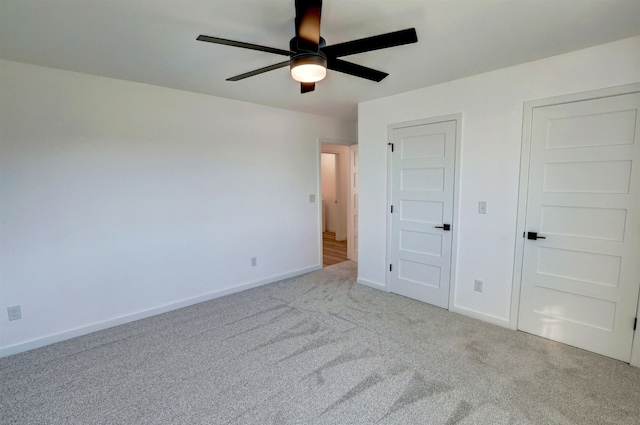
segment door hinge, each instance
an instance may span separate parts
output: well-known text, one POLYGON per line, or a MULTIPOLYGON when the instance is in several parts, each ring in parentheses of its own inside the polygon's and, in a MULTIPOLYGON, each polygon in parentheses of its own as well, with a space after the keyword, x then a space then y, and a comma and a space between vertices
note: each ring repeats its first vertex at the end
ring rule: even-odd
POLYGON ((388 143, 388 145, 391 147, 391 151, 393 154, 394 150, 394 144, 392 143, 388 143))
POLYGON ((634 324, 633 329, 635 332, 637 325, 637 320, 638 322, 637 316, 634 320, 634 324))
POLYGON ((393 205, 391 205, 390 208, 390 212, 393 213, 393 205))
POLYGON ((389 269, 390 273, 392 270, 392 264, 390 264, 389 269))

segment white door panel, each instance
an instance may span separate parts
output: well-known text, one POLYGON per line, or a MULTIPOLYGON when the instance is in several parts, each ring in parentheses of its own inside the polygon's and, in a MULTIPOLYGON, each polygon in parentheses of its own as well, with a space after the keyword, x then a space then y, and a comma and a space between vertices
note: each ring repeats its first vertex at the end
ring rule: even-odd
POLYGON ((639 257, 640 253, 639 188, 640 178, 639 122, 640 94, 629 94, 543 107, 533 109, 526 222, 527 232, 536 232, 545 239, 526 239, 524 249, 518 329, 629 362, 640 279, 639 257))
POLYGON ((439 122, 393 129, 392 199, 393 211, 391 215, 391 254, 390 291, 446 308, 448 307, 452 249, 452 233, 442 228, 452 224, 456 135, 456 121, 439 122))

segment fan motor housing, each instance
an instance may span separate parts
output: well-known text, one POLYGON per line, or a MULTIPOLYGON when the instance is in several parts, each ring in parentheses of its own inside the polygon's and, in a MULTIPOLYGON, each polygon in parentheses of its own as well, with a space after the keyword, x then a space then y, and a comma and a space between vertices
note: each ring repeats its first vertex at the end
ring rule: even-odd
POLYGON ((305 44, 303 43, 299 43, 297 37, 293 37, 290 41, 290 51, 292 52, 296 52, 295 55, 291 55, 294 56, 298 54, 303 52, 316 53, 321 53, 319 49, 325 47, 326 45, 326 40, 322 37, 320 37, 319 41, 318 46, 318 52, 313 51, 309 51, 303 48, 300 48, 300 44, 305 44))

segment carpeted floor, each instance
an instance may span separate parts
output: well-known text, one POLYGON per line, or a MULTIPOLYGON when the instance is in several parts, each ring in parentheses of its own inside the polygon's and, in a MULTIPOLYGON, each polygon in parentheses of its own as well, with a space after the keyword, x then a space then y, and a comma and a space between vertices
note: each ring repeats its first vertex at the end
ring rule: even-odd
POLYGON ((0 424, 456 424, 640 424, 640 368, 520 332, 508 330, 409 299, 355 284, 356 263, 344 262, 319 271, 17 355, 0 360, 0 424))

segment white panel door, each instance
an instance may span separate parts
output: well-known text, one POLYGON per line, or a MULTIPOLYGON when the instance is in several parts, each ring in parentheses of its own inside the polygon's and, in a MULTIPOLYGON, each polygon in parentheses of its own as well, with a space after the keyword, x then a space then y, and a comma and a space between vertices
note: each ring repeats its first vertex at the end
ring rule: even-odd
POLYGON ((349 259, 358 262, 358 205, 359 201, 358 172, 359 166, 358 145, 353 145, 349 147, 351 151, 350 166, 350 173, 349 214, 348 239, 348 245, 349 259))
POLYGON ((639 217, 640 163, 638 110, 640 106, 640 94, 630 94, 537 108, 533 109, 526 225, 518 328, 524 331, 628 362, 630 357, 640 278, 640 222, 639 217))
POLYGON ((392 193, 391 236, 390 291, 448 309, 451 268, 453 203, 456 132, 456 120, 393 129, 392 193))

